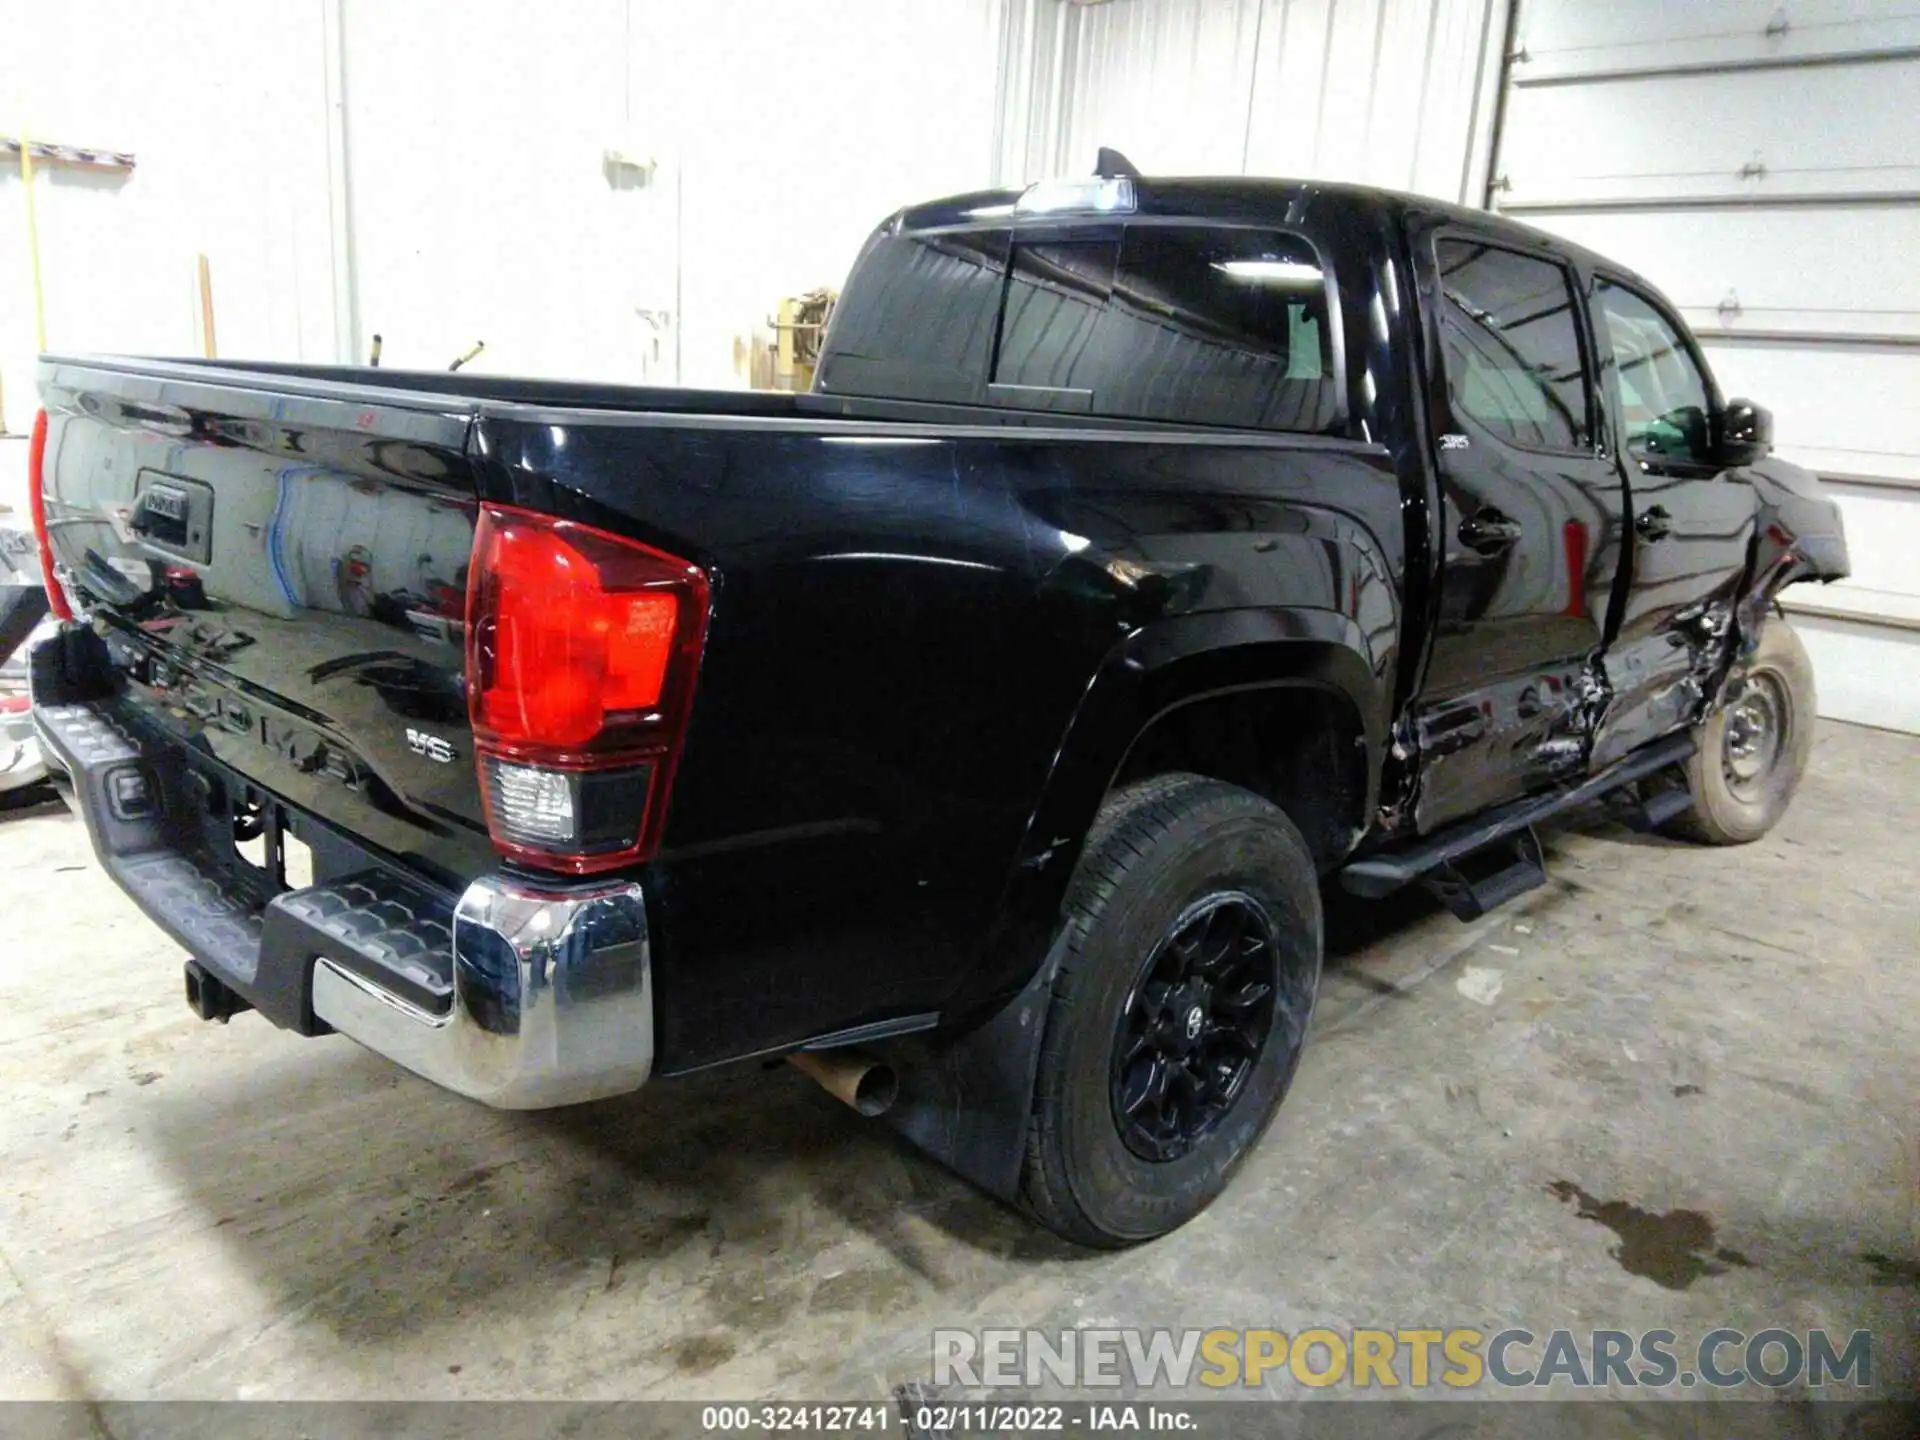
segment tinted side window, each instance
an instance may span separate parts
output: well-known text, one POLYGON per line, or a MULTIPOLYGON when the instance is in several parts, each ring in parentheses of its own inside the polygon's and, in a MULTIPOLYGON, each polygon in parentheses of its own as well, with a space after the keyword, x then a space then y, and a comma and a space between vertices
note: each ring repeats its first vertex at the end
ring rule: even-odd
POLYGON ((1119 247, 1117 236, 1081 239, 1063 238, 1019 243, 1015 248, 1000 335, 995 384, 1091 391, 1107 362, 1092 345, 1102 314, 1111 296, 1119 247))
POLYGON ((1630 454, 1676 457, 1705 463, 1710 458, 1710 391, 1705 377, 1673 326, 1648 301, 1622 285, 1602 279, 1596 286, 1595 305, 1605 320, 1617 380, 1625 446, 1630 454))
POLYGON ((842 393, 950 402, 977 401, 989 365, 1009 237, 1002 231, 877 236, 861 259, 841 304, 836 308, 818 379, 821 389, 842 393))
POLYGON ((1557 264, 1471 241, 1442 239, 1435 246, 1443 295, 1441 328, 1451 409, 1497 437, 1525 447, 1558 450, 1582 450, 1591 446, 1589 387, 1575 317, 1575 299, 1568 273, 1557 264))

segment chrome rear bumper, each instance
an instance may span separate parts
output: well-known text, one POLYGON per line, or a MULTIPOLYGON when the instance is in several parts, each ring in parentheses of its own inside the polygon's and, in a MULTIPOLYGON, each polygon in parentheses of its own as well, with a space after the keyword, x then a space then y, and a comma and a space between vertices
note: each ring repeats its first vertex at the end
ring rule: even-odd
POLYGON ((533 1109, 571 1104, 632 1091, 648 1080, 654 1059, 648 934, 642 891, 637 884, 552 896, 500 876, 470 884, 455 909, 452 926, 453 999, 448 1014, 429 1013, 327 958, 316 960, 312 984, 313 1012, 334 1029, 436 1084, 498 1108, 533 1109))
MULTIPOLYGON (((38 705, 33 722, 49 757, 71 778, 71 799, 108 874, 194 959, 190 988, 204 993, 208 976, 244 1003, 196 1006, 213 1019, 250 1006, 280 1025, 308 1035, 337 1031, 441 1086, 498 1108, 531 1109, 572 1104, 637 1090, 652 1074, 654 1040, 648 925, 641 886, 625 881, 578 887, 495 874, 474 881, 456 898, 368 851, 355 862, 348 838, 332 831, 333 869, 323 883, 281 892, 228 848, 210 851, 190 775, 214 763, 112 702, 38 705)), ((283 821, 297 837, 307 819, 282 804, 283 821)))

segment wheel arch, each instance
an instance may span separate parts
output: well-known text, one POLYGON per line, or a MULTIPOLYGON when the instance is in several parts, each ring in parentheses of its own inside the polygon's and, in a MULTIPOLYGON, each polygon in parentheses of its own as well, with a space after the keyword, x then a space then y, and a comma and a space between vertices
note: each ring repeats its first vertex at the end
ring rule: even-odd
POLYGON ((1370 655, 1363 634, 1350 618, 1331 610, 1231 610, 1173 618, 1135 632, 1114 649, 1095 674, 1068 724, 1041 788, 1002 893, 981 964, 954 998, 950 1014, 1012 992, 1029 979, 1053 940, 1061 904, 1092 821, 1113 785, 1126 777, 1156 733, 1207 706, 1285 704, 1296 696, 1307 702, 1315 718, 1336 716, 1341 745, 1348 746, 1352 796, 1340 819, 1350 849, 1376 806, 1391 714, 1393 654, 1370 655))

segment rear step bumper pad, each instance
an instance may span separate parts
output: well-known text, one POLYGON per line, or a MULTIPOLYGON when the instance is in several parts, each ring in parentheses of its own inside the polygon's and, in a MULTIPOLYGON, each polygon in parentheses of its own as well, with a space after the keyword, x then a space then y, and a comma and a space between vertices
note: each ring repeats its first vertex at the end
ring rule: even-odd
POLYGON ((630 882, 550 889, 514 876, 494 875, 475 880, 455 902, 375 869, 264 899, 194 852, 172 845, 165 809, 177 792, 162 779, 185 759, 174 745, 115 715, 111 703, 36 706, 35 726, 51 757, 71 774, 73 799, 103 865, 148 915, 210 973, 277 1022, 308 1034, 331 1028, 441 1086, 498 1108, 537 1110, 635 1091, 651 1076, 654 1052, 649 938, 642 887, 630 882))

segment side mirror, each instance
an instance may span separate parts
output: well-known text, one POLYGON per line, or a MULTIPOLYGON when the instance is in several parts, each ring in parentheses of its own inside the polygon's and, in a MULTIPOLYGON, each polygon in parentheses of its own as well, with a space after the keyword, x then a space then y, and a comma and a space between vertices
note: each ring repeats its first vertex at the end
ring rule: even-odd
POLYGON ((1744 399, 1732 399, 1718 417, 1718 433, 1714 459, 1724 467, 1736 467, 1755 463, 1770 453, 1773 445, 1773 420, 1770 410, 1744 399))

